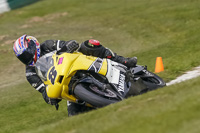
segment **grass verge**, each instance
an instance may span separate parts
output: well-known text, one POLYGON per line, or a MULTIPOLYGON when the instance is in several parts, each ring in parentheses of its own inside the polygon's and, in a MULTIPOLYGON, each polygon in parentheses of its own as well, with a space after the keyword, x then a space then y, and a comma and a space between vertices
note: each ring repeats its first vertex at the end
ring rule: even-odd
POLYGON ((66 103, 62 101, 60 110, 56 112, 53 107, 45 104, 41 97, 25 80, 24 67, 15 57, 12 50, 13 42, 21 35, 26 34, 35 36, 41 42, 47 39, 57 39, 66 40, 75 39, 81 43, 86 40, 92 38, 100 40, 104 46, 111 48, 113 51, 125 56, 138 56, 138 64, 147 65, 150 71, 154 72, 155 59, 159 56, 163 57, 165 71, 159 74, 166 82, 181 74, 185 71, 199 65, 200 47, 199 42, 200 26, 199 7, 200 1, 194 0, 170 0, 166 2, 159 0, 126 0, 122 1, 118 0, 100 0, 102 1, 86 0, 82 1, 76 0, 49 0, 47 1, 42 0, 32 5, 11 11, 0 15, 0 75, 1 75, 0 82, 0 132, 4 133, 23 132, 87 132, 151 132, 177 132, 190 132, 194 133, 199 131, 198 125, 199 123, 198 102, 199 93, 198 88, 200 79, 195 79, 184 83, 169 87, 143 95, 129 99, 102 109, 70 118, 66 118, 66 103))

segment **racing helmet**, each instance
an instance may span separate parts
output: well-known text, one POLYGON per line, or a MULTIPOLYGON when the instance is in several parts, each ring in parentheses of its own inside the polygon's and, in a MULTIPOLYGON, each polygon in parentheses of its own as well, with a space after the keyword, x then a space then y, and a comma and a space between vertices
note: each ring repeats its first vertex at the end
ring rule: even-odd
POLYGON ((40 56, 40 45, 36 38, 32 36, 22 35, 24 36, 19 37, 15 42, 13 46, 13 49, 17 58, 23 63, 26 65, 34 65, 34 64, 40 56))

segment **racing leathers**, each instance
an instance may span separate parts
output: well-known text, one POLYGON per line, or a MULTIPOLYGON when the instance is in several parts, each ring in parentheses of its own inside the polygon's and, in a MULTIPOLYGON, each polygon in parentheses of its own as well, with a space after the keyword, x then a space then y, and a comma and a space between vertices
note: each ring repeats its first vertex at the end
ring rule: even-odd
MULTIPOLYGON (((77 50, 78 51, 86 55, 90 55, 102 58, 109 58, 114 61, 124 64, 128 66, 129 64, 127 63, 131 63, 131 65, 135 65, 137 60, 136 58, 130 58, 132 59, 121 57, 123 56, 118 56, 117 54, 112 52, 110 49, 106 48, 99 43, 95 44, 89 43, 89 40, 88 40, 84 42, 79 46, 79 44, 74 40, 67 41, 55 40, 47 40, 41 44, 41 49, 40 57, 48 53, 56 50, 58 53, 61 52, 65 52, 72 53, 77 50)), ((26 66, 26 77, 28 81, 35 89, 41 93, 46 103, 53 105, 59 104, 57 103, 61 101, 60 99, 52 99, 48 97, 46 91, 46 87, 45 85, 36 73, 34 65, 28 65, 30 66, 26 66)), ((68 116, 70 116, 83 112, 87 111, 92 109, 92 108, 77 104, 76 103, 68 102, 67 107, 68 105, 68 116)))

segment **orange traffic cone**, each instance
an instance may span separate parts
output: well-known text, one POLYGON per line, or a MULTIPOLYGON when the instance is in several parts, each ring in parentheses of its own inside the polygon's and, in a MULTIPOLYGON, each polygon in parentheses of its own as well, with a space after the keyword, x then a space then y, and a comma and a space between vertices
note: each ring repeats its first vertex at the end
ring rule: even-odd
POLYGON ((156 73, 160 73, 158 72, 164 71, 163 60, 162 62, 162 57, 157 57, 156 59, 155 72, 156 73))

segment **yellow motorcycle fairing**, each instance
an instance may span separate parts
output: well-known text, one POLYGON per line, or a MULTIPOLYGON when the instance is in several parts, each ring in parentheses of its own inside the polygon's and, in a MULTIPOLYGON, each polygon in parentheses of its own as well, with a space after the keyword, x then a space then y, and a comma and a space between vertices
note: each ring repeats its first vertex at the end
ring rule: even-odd
POLYGON ((53 98, 59 98, 68 100, 74 102, 78 101, 77 100, 74 96, 69 94, 69 90, 68 85, 72 77, 73 76, 74 76, 77 71, 80 70, 92 71, 100 74, 106 76, 107 70, 107 60, 91 56, 87 56, 80 53, 72 53, 74 54, 68 53, 64 53, 60 55, 58 55, 54 54, 52 57, 54 61, 54 65, 48 70, 47 77, 47 81, 44 81, 45 84, 48 85, 47 88, 47 93, 48 97, 53 98))

